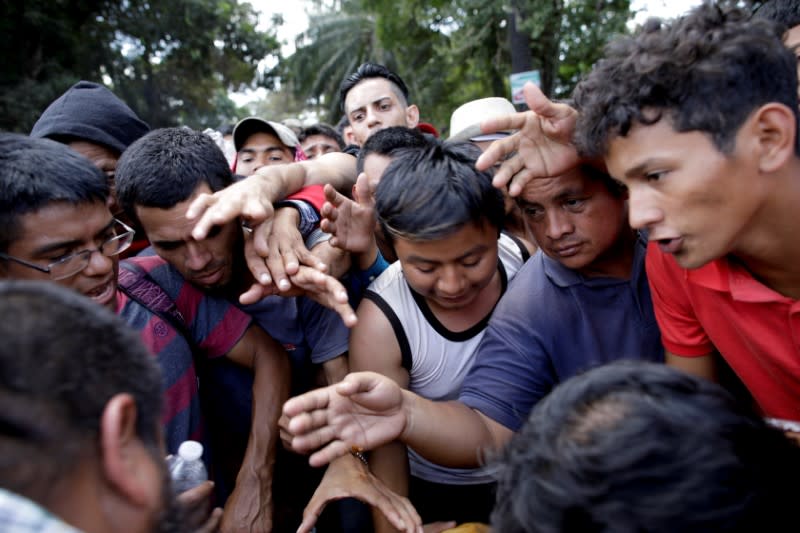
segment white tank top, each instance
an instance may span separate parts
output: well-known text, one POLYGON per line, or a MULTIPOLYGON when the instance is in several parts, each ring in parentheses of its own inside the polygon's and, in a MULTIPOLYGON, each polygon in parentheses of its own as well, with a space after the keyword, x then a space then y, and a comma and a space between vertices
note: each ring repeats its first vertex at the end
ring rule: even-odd
MULTIPOLYGON (((409 372, 409 390, 425 398, 437 401, 457 400, 462 383, 473 363, 479 345, 492 312, 466 331, 453 332, 446 329, 433 314, 422 296, 412 291, 405 280, 399 261, 394 263, 371 284, 365 296, 378 306, 390 321, 400 347, 403 365, 409 372)), ((409 447, 408 452, 411 474, 419 478, 438 483, 459 485, 493 482, 492 474, 485 468, 459 469, 440 466, 423 458, 409 447)), ((503 232, 498 240, 498 267, 501 277, 503 294, 508 283, 516 274, 529 254, 522 244, 503 232)))

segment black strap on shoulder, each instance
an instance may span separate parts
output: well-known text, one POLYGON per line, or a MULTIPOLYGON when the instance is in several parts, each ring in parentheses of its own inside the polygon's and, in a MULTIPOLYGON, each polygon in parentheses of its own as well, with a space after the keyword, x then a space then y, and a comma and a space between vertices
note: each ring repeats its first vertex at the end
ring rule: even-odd
POLYGON ((523 242, 515 235, 506 231, 501 232, 511 239, 517 246, 519 250, 520 254, 522 258, 522 262, 525 263, 530 257, 530 252, 523 242))
MULTIPOLYGON (((119 261, 120 268, 118 274, 118 287, 129 297, 172 326, 184 339, 189 346, 195 366, 198 390, 201 390, 201 382, 207 378, 210 369, 202 351, 194 340, 184 317, 175 304, 173 300, 159 284, 155 282, 141 266, 131 261, 119 261)), ((201 402, 206 401, 201 395, 201 402)))
POLYGON ((118 274, 118 286, 126 295, 174 327, 194 349, 194 345, 185 320, 172 299, 155 281, 151 279, 142 267, 130 261, 120 261, 120 268, 118 274))

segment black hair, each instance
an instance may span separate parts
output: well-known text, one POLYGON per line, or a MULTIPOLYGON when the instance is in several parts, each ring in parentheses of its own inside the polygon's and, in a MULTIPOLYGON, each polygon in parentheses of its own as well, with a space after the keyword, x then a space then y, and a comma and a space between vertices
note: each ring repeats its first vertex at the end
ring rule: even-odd
POLYGON ((34 138, 12 133, 0 133, 0 201, 0 251, 5 252, 20 234, 20 216, 36 211, 58 201, 73 204, 81 204, 97 202, 104 203, 110 192, 106 176, 87 159, 63 144, 45 138, 34 138))
MULTIPOLYGON (((798 108, 796 58, 782 43, 779 28, 765 19, 752 19, 746 11, 704 3, 683 17, 667 22, 651 19, 634 36, 616 38, 606 48, 605 55, 575 90, 574 99, 579 112, 575 141, 582 153, 593 156, 605 155, 611 138, 617 135, 625 136, 635 123, 652 124, 664 117, 678 133, 695 130, 707 133, 720 152, 731 153, 739 129, 753 110, 767 103, 778 102, 790 108, 797 120, 798 108)), ((795 151, 800 153, 800 138, 797 138, 795 151)))
POLYGON ((334 140, 338 144, 339 149, 343 149, 345 146, 344 141, 341 134, 336 131, 332 126, 324 123, 318 123, 303 129, 297 138, 301 144, 307 137, 315 135, 321 135, 326 136, 334 140))
POLYGON ((780 24, 784 31, 792 28, 800 24, 800 0, 769 0, 760 5, 754 13, 754 18, 762 18, 780 24))
POLYGON ((675 532, 719 532, 788 531, 794 529, 794 483, 800 473, 800 449, 780 432, 766 425, 763 419, 716 384, 658 363, 623 361, 599 367, 563 382, 534 408, 522 430, 513 437, 503 456, 492 523, 493 530, 507 533, 530 532, 675 532))
POLYGON ((0 405, 0 486, 39 501, 82 460, 99 457, 99 433, 102 414, 109 400, 119 393, 130 393, 136 404, 136 434, 151 452, 160 453, 162 397, 160 370, 136 333, 109 310, 70 290, 52 282, 0 281, 0 339, 0 405))
POLYGON ((364 145, 360 148, 357 159, 357 174, 363 172, 365 159, 369 154, 374 154, 391 157, 398 151, 407 148, 423 148, 429 145, 429 141, 418 129, 401 126, 394 126, 382 129, 369 136, 364 145))
POLYGON ((362 63, 356 71, 344 79, 340 85, 339 91, 340 105, 342 111, 346 114, 345 103, 346 97, 351 89, 365 79, 376 78, 383 78, 389 81, 393 90, 401 101, 404 106, 407 106, 409 102, 409 92, 407 87, 400 76, 383 65, 372 63, 362 63))
POLYGON ((391 240, 398 237, 413 240, 432 240, 444 238, 456 232, 468 223, 480 224, 485 222, 501 231, 504 215, 504 205, 502 193, 492 185, 491 173, 475 170, 475 162, 482 152, 470 143, 446 143, 433 138, 425 148, 409 148, 398 151, 384 173, 377 187, 375 196, 377 217, 384 234, 391 240))
POLYGON ((155 129, 131 145, 120 158, 116 170, 116 189, 118 200, 129 217, 137 221, 135 206, 153 207, 168 209, 189 198, 200 184, 207 184, 213 193, 233 183, 233 174, 222 151, 209 136, 183 127, 155 129))

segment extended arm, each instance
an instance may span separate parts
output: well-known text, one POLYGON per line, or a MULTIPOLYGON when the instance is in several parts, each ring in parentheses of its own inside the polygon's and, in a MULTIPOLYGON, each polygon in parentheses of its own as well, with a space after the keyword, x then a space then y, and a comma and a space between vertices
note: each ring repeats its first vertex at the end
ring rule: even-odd
POLYGON ((473 467, 481 464, 485 450, 501 448, 513 434, 510 429, 456 401, 434 402, 402 389, 393 381, 385 376, 371 372, 350 373, 340 384, 315 390, 289 400, 284 406, 284 413, 290 417, 289 428, 293 436, 292 447, 305 453, 322 448, 310 456, 310 463, 317 466, 325 464, 337 457, 350 452, 352 445, 369 450, 396 439, 414 448, 429 460, 450 467, 473 467))
POLYGON ((367 176, 363 172, 358 178, 354 191, 354 200, 350 200, 330 186, 326 186, 324 191, 326 199, 321 211, 322 218, 321 225, 322 229, 332 234, 331 244, 353 253, 355 266, 362 270, 367 270, 377 257, 378 249, 375 238, 376 220, 374 206, 374 199, 369 193, 367 176))
POLYGON ((272 480, 278 434, 278 420, 281 405, 288 396, 290 380, 289 359, 284 349, 258 326, 251 325, 243 337, 226 356, 243 366, 252 368, 254 373, 251 431, 242 466, 237 477, 236 486, 225 508, 222 526, 223 531, 270 531, 272 527, 272 480))
MULTIPOLYGON (((188 220, 196 220, 192 234, 195 239, 203 239, 213 226, 223 224, 239 217, 254 227, 261 224, 270 224, 274 212, 273 204, 307 185, 331 183, 338 190, 349 190, 355 181, 355 157, 342 153, 331 153, 311 161, 263 167, 254 175, 213 194, 201 194, 192 203, 186 214, 188 220)), ((266 227, 255 234, 267 236, 271 233, 266 227)), ((266 248, 266 242, 257 244, 258 249, 266 248)))

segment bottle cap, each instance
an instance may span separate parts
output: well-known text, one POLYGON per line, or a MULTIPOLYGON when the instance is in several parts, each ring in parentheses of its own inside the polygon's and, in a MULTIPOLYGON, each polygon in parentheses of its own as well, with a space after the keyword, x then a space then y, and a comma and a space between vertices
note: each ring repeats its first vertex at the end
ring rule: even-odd
POLYGON ((197 460, 201 458, 203 451, 203 447, 201 443, 191 440, 187 440, 180 444, 178 451, 178 455, 183 459, 189 461, 197 460))

